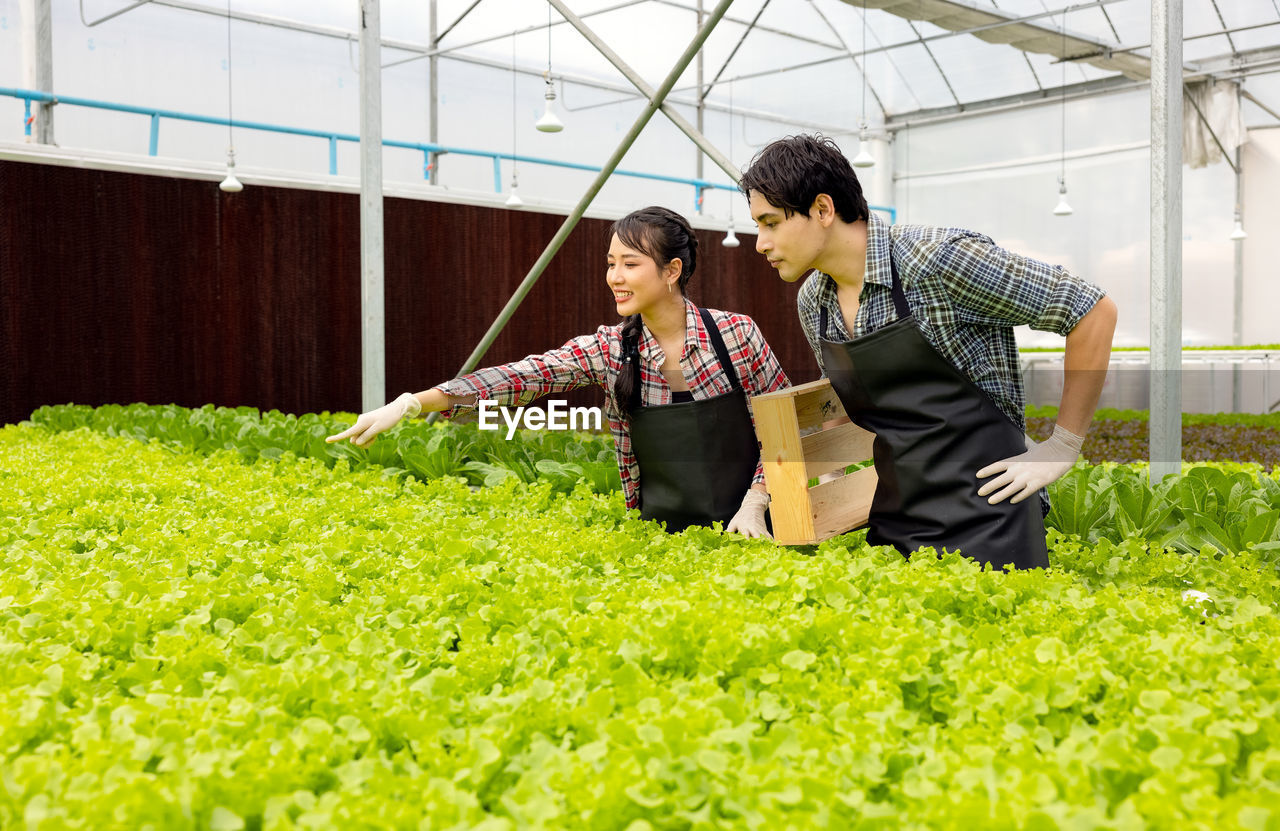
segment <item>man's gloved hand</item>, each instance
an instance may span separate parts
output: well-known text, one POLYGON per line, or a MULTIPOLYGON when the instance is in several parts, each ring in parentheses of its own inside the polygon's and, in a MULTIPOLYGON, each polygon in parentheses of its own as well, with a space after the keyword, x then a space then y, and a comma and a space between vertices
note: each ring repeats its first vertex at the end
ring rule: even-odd
POLYGON ((749 538, 757 538, 762 537, 772 539, 767 529, 765 521, 765 512, 770 502, 770 498, 767 493, 754 489, 748 489, 738 510, 725 529, 729 533, 739 533, 749 538))
POLYGON ((341 433, 327 437, 325 441, 333 443, 350 437, 353 444, 363 448, 373 442, 377 435, 393 427, 404 417, 416 417, 421 411, 421 405, 416 396, 406 391, 393 401, 383 406, 360 415, 354 425, 341 433))
POLYGON ((1011 496, 1011 503, 1018 503, 1059 478, 1071 469, 1078 457, 1084 438, 1056 425, 1052 436, 1043 442, 1030 444, 1027 452, 991 464, 978 471, 976 476, 980 479, 1000 474, 982 485, 978 492, 979 497, 994 494, 987 499, 990 504, 996 504, 1011 496))

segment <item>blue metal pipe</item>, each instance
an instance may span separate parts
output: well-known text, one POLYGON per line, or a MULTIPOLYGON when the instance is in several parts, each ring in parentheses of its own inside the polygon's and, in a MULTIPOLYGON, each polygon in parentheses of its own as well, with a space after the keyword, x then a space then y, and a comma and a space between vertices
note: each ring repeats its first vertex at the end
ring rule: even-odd
MULTIPOLYGON (((28 89, 0 87, 0 95, 23 99, 25 103, 25 134, 31 136, 31 102, 65 104, 145 115, 151 118, 149 155, 154 156, 158 153, 159 121, 164 118, 325 139, 329 142, 329 173, 337 174, 337 141, 359 143, 358 135, 215 117, 177 111, 136 106, 76 97, 56 95, 28 89)), ((599 173, 600 166, 494 151, 489 151, 424 142, 410 142, 386 139, 383 146, 422 151, 428 160, 424 167, 424 178, 429 178, 431 153, 443 153, 493 159, 496 192, 501 192, 501 177, 500 160, 505 160, 599 173)), ((619 169, 614 170, 615 175, 693 186, 699 195, 704 188, 736 192, 738 186, 702 179, 619 169)), ((889 207, 870 206, 889 214, 891 223, 896 221, 896 210, 889 207)))

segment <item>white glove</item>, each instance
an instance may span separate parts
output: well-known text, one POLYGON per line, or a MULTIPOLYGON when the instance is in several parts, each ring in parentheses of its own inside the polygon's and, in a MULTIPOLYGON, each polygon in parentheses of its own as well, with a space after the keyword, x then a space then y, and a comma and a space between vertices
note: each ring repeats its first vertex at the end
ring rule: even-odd
POLYGON ((978 471, 976 475, 979 479, 1001 474, 982 485, 978 492, 979 497, 994 493, 987 501, 991 504, 997 504, 1012 495, 1011 503, 1018 503, 1059 478, 1072 468, 1078 457, 1084 438, 1056 425, 1052 436, 1043 442, 1031 444, 1027 452, 991 464, 978 471))
POLYGON ((353 444, 364 447, 373 442, 377 435, 395 426, 404 417, 416 417, 421 411, 421 405, 416 396, 406 391, 393 401, 377 409, 361 414, 354 425, 341 433, 327 437, 326 441, 332 443, 350 437, 353 444))
POLYGON ((773 539, 767 530, 765 519, 765 513, 770 501, 768 494, 754 489, 748 489, 738 510, 725 529, 727 533, 739 533, 749 538, 757 538, 761 537, 773 539))

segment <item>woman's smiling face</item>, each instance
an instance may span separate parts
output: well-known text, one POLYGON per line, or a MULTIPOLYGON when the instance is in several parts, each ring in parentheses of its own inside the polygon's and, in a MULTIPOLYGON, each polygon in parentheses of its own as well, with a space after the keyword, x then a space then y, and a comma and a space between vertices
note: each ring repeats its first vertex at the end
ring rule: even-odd
POLYGON ((674 260, 661 269, 651 256, 628 246, 615 234, 612 238, 608 254, 607 282, 613 294, 619 315, 624 316, 644 313, 660 302, 667 301, 674 289, 669 287, 669 283, 675 283, 680 273, 680 260, 674 260))

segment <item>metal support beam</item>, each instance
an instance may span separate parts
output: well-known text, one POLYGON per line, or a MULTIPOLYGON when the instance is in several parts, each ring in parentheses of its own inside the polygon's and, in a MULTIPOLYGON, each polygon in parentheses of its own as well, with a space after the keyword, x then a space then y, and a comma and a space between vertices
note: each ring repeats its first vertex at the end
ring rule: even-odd
POLYGON ((699 100, 704 100, 717 83, 747 38, 754 30, 760 18, 772 0, 764 0, 754 17, 725 60, 720 69, 710 83, 698 90, 699 100))
POLYGON ((362 409, 366 412, 386 404, 383 204, 380 0, 360 0, 360 151, 361 173, 360 222, 361 250, 361 301, 362 409))
MULTIPOLYGON (((432 144, 438 144, 439 140, 438 120, 439 116, 439 92, 438 81, 439 59, 436 51, 440 37, 437 33, 438 23, 438 13, 437 0, 429 0, 429 36, 432 53, 429 59, 428 141, 432 144)), ((439 153, 432 152, 428 154, 427 173, 429 184, 438 185, 439 153)))
POLYGON ((865 55, 865 43, 863 52, 856 54, 844 39, 836 27, 813 0, 809 0, 811 8, 825 24, 840 44, 847 56, 853 63, 875 101, 878 108, 883 116, 887 117, 887 111, 882 100, 867 77, 865 67, 865 59, 859 61, 859 55, 865 55))
MULTIPOLYGON (((1237 346, 1243 345, 1243 239, 1233 240, 1234 254, 1234 287, 1232 343, 1237 346)), ((1236 146, 1235 151, 1235 207, 1233 219, 1233 228, 1236 221, 1243 223, 1243 175, 1241 146, 1236 146)))
POLYGON ((438 48, 438 42, 444 38, 478 6, 481 0, 473 0, 470 6, 466 9, 442 32, 438 35, 431 35, 432 49, 438 48))
MULTIPOLYGON (((579 221, 604 184, 638 137, 673 87, 734 0, 720 0, 659 87, 651 96, 647 105, 554 236, 489 329, 460 369, 458 375, 466 374, 476 367, 579 221)), ((563 15, 567 11, 558 0, 550 0, 563 15)))
MULTIPOLYGON (((1244 239, 1235 239, 1233 243, 1234 254, 1233 295, 1233 315, 1232 344, 1238 346, 1243 345, 1243 306, 1244 284, 1243 253, 1244 239)), ((1243 222, 1243 175, 1241 146, 1235 148, 1236 161, 1234 222, 1243 222)), ((1241 412, 1242 372, 1240 364, 1233 364, 1233 393, 1232 412, 1241 412)))
MULTIPOLYGON (((547 0, 564 18, 650 101, 645 113, 650 113, 658 107, 666 117, 683 132, 718 166, 736 183, 742 176, 732 162, 710 143, 701 132, 678 112, 675 108, 664 103, 670 87, 662 91, 661 97, 619 56, 574 13, 570 10, 562 0, 547 0)), ((708 24, 704 23, 696 37, 706 38, 708 24)), ((708 22, 712 28, 719 21, 720 16, 713 14, 708 22)))
POLYGON ((1182 70, 1183 0, 1153 0, 1151 11, 1152 46, 1151 57, 1151 148, 1150 181, 1151 196, 1150 347, 1149 455, 1151 483, 1156 484, 1169 474, 1179 474, 1181 469, 1182 165, 1183 95, 1182 70))
MULTIPOLYGON (((53 95, 53 58, 51 0, 21 0, 20 15, 22 25, 23 78, 27 88, 53 95)), ((53 110, 55 102, 45 101, 37 104, 34 116, 34 130, 31 134, 37 143, 54 145, 53 110)))
POLYGON ((1249 92, 1242 89, 1241 93, 1243 97, 1250 101, 1272 117, 1280 121, 1280 114, 1273 110, 1249 92))
MULTIPOLYGON (((699 50, 696 59, 695 79, 700 92, 697 101, 697 109, 696 129, 700 134, 705 132, 705 98, 701 93, 704 80, 704 51, 699 50)), ((702 179, 704 175, 704 155, 699 149, 695 149, 695 178, 702 179)), ((705 14, 703 0, 697 0, 696 13, 695 32, 702 26, 705 14)), ((697 192, 696 209, 698 213, 702 213, 703 201, 703 191, 700 187, 697 192)))
POLYGON ((80 18, 83 25, 87 28, 92 28, 102 23, 124 14, 134 9, 151 2, 153 0, 139 0, 131 5, 117 10, 93 21, 86 20, 84 13, 84 0, 80 0, 79 6, 80 18))

